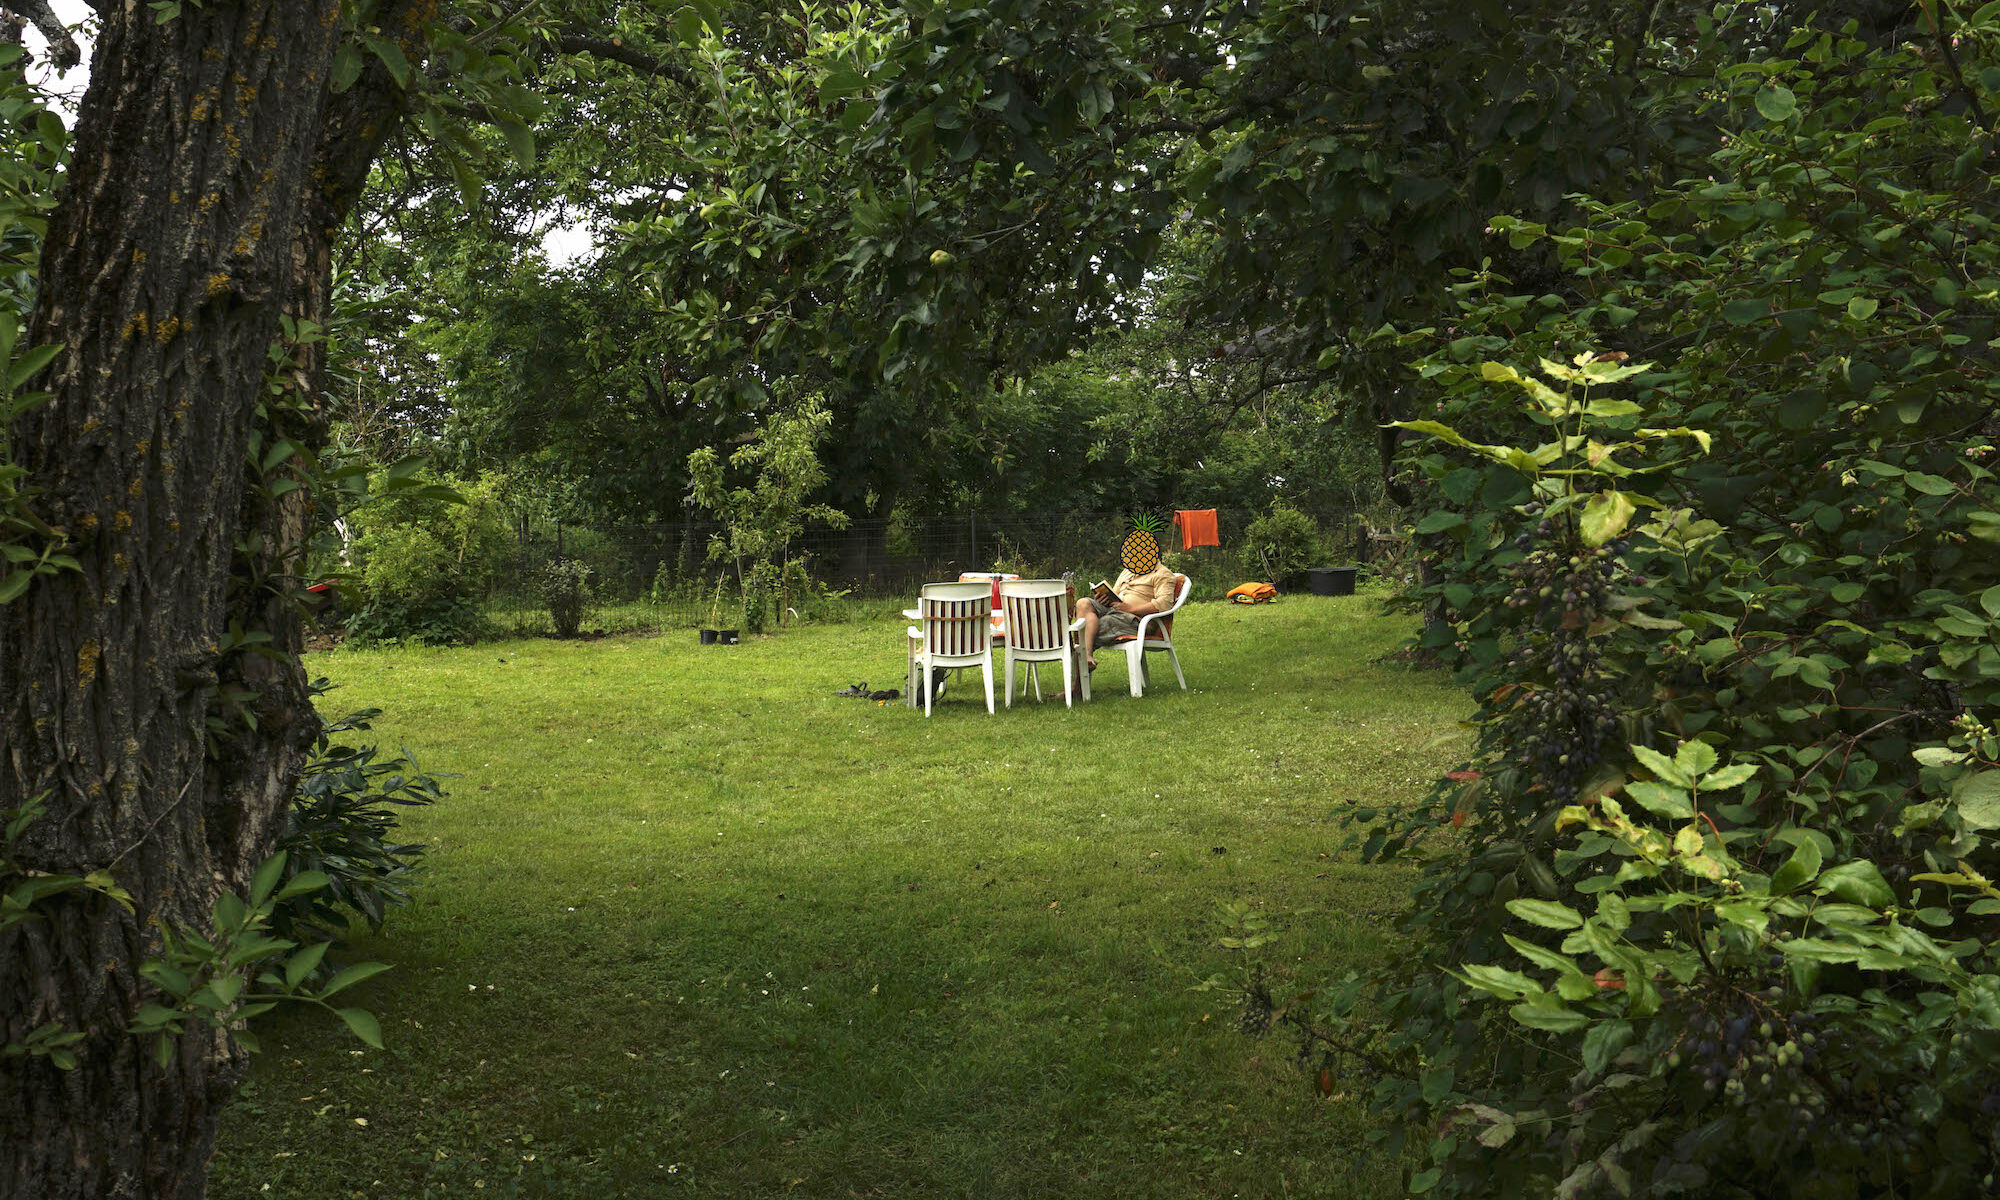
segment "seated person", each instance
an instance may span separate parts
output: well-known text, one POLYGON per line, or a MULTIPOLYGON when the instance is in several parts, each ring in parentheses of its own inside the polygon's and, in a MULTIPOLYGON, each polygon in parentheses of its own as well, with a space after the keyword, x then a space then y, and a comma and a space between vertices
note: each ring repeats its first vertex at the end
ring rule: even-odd
POLYGON ((1182 578, 1163 565, 1155 531, 1137 523, 1122 545, 1123 568, 1111 586, 1117 600, 1107 604, 1087 595, 1077 600, 1075 614, 1082 620, 1087 669, 1096 669, 1094 648, 1137 635, 1139 618, 1172 609, 1182 578))

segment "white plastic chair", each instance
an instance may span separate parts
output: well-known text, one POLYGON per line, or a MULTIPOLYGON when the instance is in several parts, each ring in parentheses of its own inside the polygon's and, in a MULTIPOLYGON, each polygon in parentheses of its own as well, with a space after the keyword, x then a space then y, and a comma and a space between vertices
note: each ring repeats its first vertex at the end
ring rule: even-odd
MULTIPOLYGON (((1136 636, 1126 641, 1113 643, 1107 647, 1122 650, 1126 654, 1130 692, 1135 697, 1142 696, 1149 681, 1145 658, 1146 653, 1163 652, 1167 654, 1182 689, 1188 688, 1171 639, 1170 618, 1185 605, 1191 595, 1192 579, 1183 575, 1173 604, 1168 610, 1140 618, 1136 636)), ((1091 698, 1090 673, 1086 670, 1082 673, 1081 694, 1086 701, 1091 698)))
MULTIPOLYGON (((1004 656, 1004 679, 1006 702, 1009 707, 1015 694, 1016 662, 1026 664, 1026 675, 1033 678, 1036 700, 1041 701, 1038 667, 1043 662, 1061 663, 1065 704, 1072 705, 1075 644, 1084 622, 1072 616, 1069 585, 1058 579, 1001 581, 999 587, 1007 634, 1004 656)), ((1023 691, 1028 682, 1022 679, 1023 691)))
POLYGON ((991 585, 987 583, 944 583, 924 585, 915 614, 920 623, 907 629, 911 650, 911 687, 922 689, 925 716, 931 715, 935 690, 931 684, 934 670, 979 667, 984 680, 986 704, 989 714, 995 713, 992 661, 991 585))

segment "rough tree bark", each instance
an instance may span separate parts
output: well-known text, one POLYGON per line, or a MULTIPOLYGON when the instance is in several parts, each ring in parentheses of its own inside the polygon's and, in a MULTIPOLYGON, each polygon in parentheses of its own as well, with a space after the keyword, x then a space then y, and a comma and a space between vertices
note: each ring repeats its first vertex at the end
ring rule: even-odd
MULTIPOLYGON (((269 853, 314 720, 304 692, 290 551, 306 518, 303 492, 271 502, 246 487, 246 452, 254 427, 311 442, 312 414, 259 415, 280 313, 325 321, 331 241, 399 113, 400 93, 377 63, 350 91, 332 96, 327 83, 341 34, 340 0, 210 0, 160 24, 144 0, 98 0, 102 22, 61 205, 50 221, 32 338, 65 346, 45 379, 53 400, 17 425, 15 447, 43 518, 67 535, 81 569, 42 578, 0 615, 0 811, 42 796, 48 809, 20 849, 31 868, 76 875, 107 867, 136 900, 136 914, 81 892, 43 902, 37 919, 0 936, 0 1044, 51 1020, 86 1034, 75 1071, 59 1072, 44 1059, 0 1059, 0 1198, 201 1197, 220 1110, 241 1075, 241 1054, 226 1039, 194 1025, 164 1070, 124 1028, 147 994, 135 968, 157 945, 156 922, 202 928, 219 889, 244 890, 254 865, 269 853), (219 640, 232 619, 272 634, 282 659, 227 652, 219 640), (256 692, 254 730, 216 702, 231 682, 256 692), (205 749, 210 715, 235 723, 217 754, 205 749)), ((386 33, 414 44, 433 18, 437 0, 389 0, 372 17, 386 33)), ((293 380, 303 395, 318 396, 320 354, 308 349, 293 380)))

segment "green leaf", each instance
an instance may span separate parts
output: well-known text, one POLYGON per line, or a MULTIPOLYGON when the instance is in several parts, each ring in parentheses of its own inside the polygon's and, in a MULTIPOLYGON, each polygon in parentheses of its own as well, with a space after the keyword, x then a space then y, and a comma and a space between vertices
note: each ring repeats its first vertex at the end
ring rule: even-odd
POLYGON ((1616 417, 1640 414, 1644 411, 1641 406, 1631 401, 1616 399, 1592 399, 1584 406, 1584 413, 1589 416, 1598 417, 1616 417))
POLYGON ((260 907, 271 895, 281 877, 287 857, 287 852, 280 850, 265 860, 255 872, 250 891, 251 905, 260 907))
POLYGON ((1755 764, 1737 763, 1712 772, 1704 776, 1699 783, 1704 791, 1721 791, 1738 787, 1747 782, 1756 775, 1759 768, 1755 764))
POLYGON ((318 871, 303 871, 287 881, 277 894, 275 898, 281 900, 325 889, 331 882, 327 875, 318 871))
POLYGON ((532 168, 536 160, 536 145, 533 133, 525 124, 517 120, 503 119, 498 122, 498 127, 509 146, 511 153, 519 166, 525 169, 532 168))
POLYGON ((1988 770, 1963 778, 1954 790, 1954 799, 1961 821, 1970 828, 1981 829, 2000 828, 2000 770, 1988 770))
POLYGON ((1577 928, 1583 924, 1583 919, 1576 911, 1559 902, 1535 899, 1516 899, 1508 902, 1506 906, 1514 915, 1539 926, 1555 929, 1566 929, 1577 928))
POLYGON ((352 965, 342 970, 332 977, 318 995, 323 999, 329 997, 348 987, 389 970, 390 964, 375 962, 352 965))
POLYGON ((1662 781, 1684 789, 1691 789, 1695 784, 1694 779, 1681 770, 1675 762, 1657 751, 1641 745, 1632 745, 1630 749, 1636 759, 1662 781))
POLYGON ((398 87, 407 89, 411 78, 411 67, 402 46, 392 39, 379 37, 366 37, 365 42, 387 69, 398 87))
POLYGON ((48 365, 63 350, 61 343, 36 347, 22 354, 8 367, 8 382, 12 388, 19 389, 28 383, 30 379, 48 365))
POLYGON ((1981 607, 1990 615, 2000 619, 2000 583, 1986 589, 1981 595, 1980 600, 1981 607))
POLYGON ((332 92, 342 93, 350 89, 359 77, 363 64, 362 56, 359 49, 351 43, 343 43, 337 51, 332 72, 332 92))
POLYGON ((1417 534, 1431 534, 1465 527, 1468 523, 1463 515, 1449 510, 1440 510, 1429 514, 1414 527, 1417 534))
POLYGON ((1698 740, 1690 740, 1681 744, 1677 749, 1674 760, 1676 767, 1690 778, 1698 778, 1713 768, 1718 760, 1716 752, 1711 746, 1698 740))
POLYGON ((1524 996, 1540 996, 1544 991, 1537 982, 1524 974, 1503 968, 1486 964, 1469 964, 1463 968, 1463 978, 1474 987, 1503 998, 1516 998, 1524 996))
POLYGON ((1773 895, 1786 894, 1813 881, 1822 865, 1822 857, 1818 844, 1809 838, 1800 842, 1789 859, 1771 876, 1770 890, 1773 895))
POLYGON ((1873 315, 1879 307, 1879 303, 1876 299, 1860 296, 1856 296, 1849 300, 1846 306, 1849 316, 1857 320, 1866 320, 1873 315))
POLYGON ((1625 794, 1655 815, 1677 819, 1688 819, 1694 816, 1694 808, 1687 791, 1664 784, 1641 781, 1626 784, 1624 788, 1625 794))
POLYGON ((1585 1014, 1569 1009, 1554 997, 1545 996, 1538 1000, 1515 1005, 1510 1011, 1514 1019, 1524 1026, 1559 1033, 1573 1033, 1591 1023, 1585 1014))
POLYGON ((1584 1068, 1593 1076, 1600 1075, 1613 1057, 1629 1043, 1634 1033, 1633 1025, 1628 1020, 1599 1021, 1592 1025, 1583 1042, 1582 1053, 1584 1068))
POLYGON ((1442 1065, 1423 1072, 1420 1077, 1420 1085, 1421 1093, 1426 1103, 1436 1105, 1442 1101, 1450 1094, 1455 1075, 1454 1069, 1449 1065, 1442 1065))
POLYGON ((1911 472, 1904 477, 1906 483, 1914 489, 1928 495, 1939 496, 1953 493, 1957 490, 1950 481, 1935 475, 1916 472, 1911 472))
POLYGON ((690 0, 692 7, 696 10, 715 37, 719 39, 725 35, 725 29, 717 7, 709 0, 690 0))
POLYGON ((1600 546, 1622 534, 1637 509, 1631 498, 1624 492, 1613 490, 1597 494, 1586 504, 1580 520, 1580 530, 1587 545, 1600 546))
POLYGON ((1788 956, 1818 962, 1851 962, 1860 956, 1860 948, 1851 944, 1811 938, 1795 938, 1777 943, 1777 948, 1788 956))
POLYGON ((1731 325, 1746 324, 1769 315, 1771 306, 1767 300, 1760 298, 1739 298, 1728 302, 1722 308, 1723 319, 1731 325))
POLYGON ((1796 95, 1780 84, 1759 90, 1755 98, 1756 110, 1768 121, 1781 124, 1794 116, 1797 110, 1796 95))
POLYGON ((332 943, 326 942, 315 942, 294 954, 286 961, 284 978, 287 988, 295 989, 317 968, 332 943))
POLYGON ((1894 904, 1895 896, 1876 866, 1869 860, 1855 860, 1840 864, 1825 871, 1819 877, 1819 892, 1829 892, 1840 899, 1856 904, 1878 909, 1886 908, 1894 904))
POLYGON ((367 1044, 378 1049, 383 1047, 379 1024, 376 1018, 367 1010, 356 1008, 342 1008, 335 1010, 354 1035, 367 1044))

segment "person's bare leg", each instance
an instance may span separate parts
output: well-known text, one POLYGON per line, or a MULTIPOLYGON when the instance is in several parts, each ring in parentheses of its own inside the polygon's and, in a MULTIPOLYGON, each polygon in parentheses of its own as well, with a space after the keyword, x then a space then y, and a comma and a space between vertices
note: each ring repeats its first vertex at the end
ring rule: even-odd
POLYGON ((1082 629, 1082 643, 1085 653, 1086 669, 1094 669, 1097 664, 1094 655, 1094 643, 1100 619, 1090 598, 1078 599, 1075 614, 1084 621, 1082 629))

